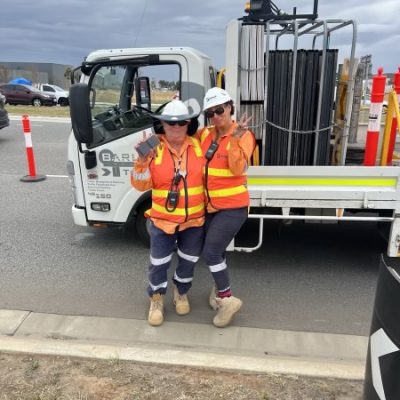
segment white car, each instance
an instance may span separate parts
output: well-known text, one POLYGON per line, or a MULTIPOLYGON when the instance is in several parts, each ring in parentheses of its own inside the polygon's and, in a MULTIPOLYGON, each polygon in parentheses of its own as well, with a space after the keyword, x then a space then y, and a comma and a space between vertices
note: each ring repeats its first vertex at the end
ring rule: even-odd
POLYGON ((63 89, 56 85, 50 84, 39 84, 38 87, 41 91, 46 93, 47 94, 52 94, 56 96, 57 102, 60 106, 65 106, 69 105, 69 92, 63 89))

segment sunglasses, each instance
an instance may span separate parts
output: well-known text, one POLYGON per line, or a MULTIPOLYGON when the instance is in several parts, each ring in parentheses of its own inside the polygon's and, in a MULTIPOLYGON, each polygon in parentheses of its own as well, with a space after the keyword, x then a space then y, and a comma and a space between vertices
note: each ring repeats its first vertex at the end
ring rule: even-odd
POLYGON ((171 126, 175 126, 176 124, 182 127, 183 126, 187 125, 188 123, 188 121, 184 120, 182 121, 163 121, 167 124, 171 126))
POLYGON ((213 118, 214 116, 214 114, 221 115, 224 113, 225 109, 223 106, 219 106, 213 110, 209 110, 205 111, 205 116, 208 118, 213 118))

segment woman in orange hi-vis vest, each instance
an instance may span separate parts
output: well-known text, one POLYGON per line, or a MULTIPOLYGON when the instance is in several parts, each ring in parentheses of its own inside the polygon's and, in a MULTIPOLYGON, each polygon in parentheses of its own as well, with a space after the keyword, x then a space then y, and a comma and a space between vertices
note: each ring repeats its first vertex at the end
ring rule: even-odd
POLYGON ((233 296, 229 279, 225 254, 226 248, 248 217, 249 196, 247 188, 247 179, 246 172, 255 147, 255 135, 246 128, 250 119, 243 116, 238 123, 232 120, 234 109, 233 101, 226 91, 215 86, 206 93, 203 106, 204 115, 212 125, 198 131, 196 135, 200 140, 203 153, 206 159, 205 172, 205 183, 207 208, 206 219, 206 235, 202 255, 212 274, 215 284, 209 299, 210 306, 217 312, 213 320, 214 325, 218 327, 226 327, 242 306, 242 301, 238 298, 233 296))
MULTIPOLYGON (((148 271, 148 277, 149 283, 147 291, 150 298, 150 307, 148 317, 149 324, 153 326, 162 325, 164 318, 164 298, 167 288, 167 271, 170 265, 173 253, 177 250, 178 264, 173 279, 173 298, 177 314, 184 315, 190 313, 190 306, 187 293, 191 286, 193 277, 194 267, 199 258, 203 242, 204 230, 203 231, 205 208, 203 178, 204 159, 199 141, 193 137, 188 136, 188 129, 197 128, 197 115, 190 115, 186 105, 178 100, 174 100, 167 104, 161 115, 154 115, 161 123, 164 133, 159 135, 160 145, 146 155, 142 155, 135 161, 133 170, 131 174, 131 183, 138 190, 143 191, 152 188, 152 206, 145 214, 151 220, 150 229, 150 263, 148 271)), ((137 147, 139 155, 140 147, 141 143, 137 147)))

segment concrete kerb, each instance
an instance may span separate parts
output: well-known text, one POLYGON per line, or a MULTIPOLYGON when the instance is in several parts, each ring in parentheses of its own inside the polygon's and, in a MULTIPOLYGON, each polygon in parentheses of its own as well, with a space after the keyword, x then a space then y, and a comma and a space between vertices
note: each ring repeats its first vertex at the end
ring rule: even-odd
POLYGON ((368 338, 361 336, 300 332, 294 332, 232 326, 225 329, 217 329, 210 325, 189 323, 165 322, 161 327, 155 328, 148 326, 147 321, 116 318, 68 316, 34 313, 23 311, 0 310, 0 351, 105 359, 116 359, 159 364, 180 365, 195 367, 258 373, 271 373, 362 380, 364 375, 368 338))

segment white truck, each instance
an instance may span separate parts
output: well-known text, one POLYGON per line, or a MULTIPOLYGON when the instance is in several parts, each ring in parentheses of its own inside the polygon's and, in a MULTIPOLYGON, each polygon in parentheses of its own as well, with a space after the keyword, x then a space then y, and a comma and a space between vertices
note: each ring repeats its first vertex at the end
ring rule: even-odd
POLYGON ((47 94, 51 94, 55 96, 57 100, 57 104, 61 106, 65 106, 69 105, 69 92, 60 87, 56 85, 45 83, 40 83, 36 85, 38 89, 47 94))
MULTIPOLYGON (((258 244, 251 248, 236 247, 234 241, 230 246, 230 250, 251 251, 261 247, 264 219, 319 221, 376 221, 391 224, 387 253, 391 257, 398 256, 400 239, 400 167, 370 167, 346 165, 347 140, 351 110, 354 72, 349 73, 343 126, 334 126, 331 122, 337 58, 329 47, 331 33, 350 28, 351 37, 350 56, 350 71, 354 71, 356 24, 352 20, 317 20, 316 13, 304 16, 270 15, 271 11, 256 5, 265 3, 254 1, 248 17, 230 22, 227 28, 225 87, 235 100, 237 115, 247 111, 253 115, 254 129, 257 139, 259 156, 254 156, 254 164, 248 168, 248 181, 251 203, 249 218, 259 219, 258 244), (311 62, 308 54, 319 64, 313 71, 311 90, 300 85, 307 81, 307 73, 302 77, 300 62, 303 56, 306 64, 311 62), (341 137, 338 165, 329 165, 333 130, 341 137), (313 118, 310 130, 299 124, 294 115, 301 117, 310 111, 313 118), (298 49, 299 40, 306 34, 311 35, 312 48, 305 51, 298 49), (278 44, 284 34, 292 38, 292 47, 281 51, 278 44), (322 43, 317 51, 316 44, 320 38, 322 43), (301 142, 303 137, 312 142, 301 142), (303 105, 301 114, 299 104, 303 105), (271 46, 273 37, 275 46, 271 46)), ((179 97, 195 112, 200 112, 203 96, 208 89, 216 85, 217 76, 210 57, 192 48, 171 47, 167 48, 140 48, 101 50, 90 53, 80 67, 81 81, 70 88, 72 132, 68 144, 68 171, 73 191, 74 201, 71 212, 75 223, 84 226, 102 226, 134 224, 141 240, 148 241, 147 223, 142 213, 150 206, 150 192, 137 192, 130 184, 130 173, 133 162, 137 156, 134 147, 146 131, 154 131, 152 112, 159 112, 166 103, 160 105, 151 84, 155 76, 167 77, 180 83, 179 97)))

